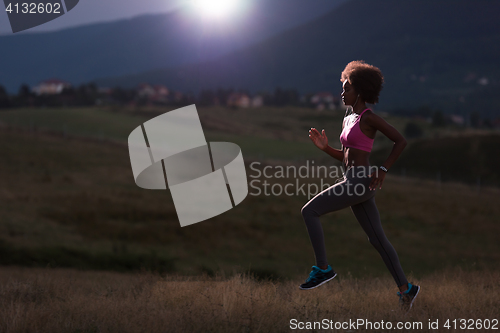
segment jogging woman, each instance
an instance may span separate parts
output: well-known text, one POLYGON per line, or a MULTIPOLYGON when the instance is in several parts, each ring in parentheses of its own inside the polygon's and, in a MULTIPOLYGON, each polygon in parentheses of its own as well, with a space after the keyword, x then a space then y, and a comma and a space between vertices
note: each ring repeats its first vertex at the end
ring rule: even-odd
POLYGON ((327 213, 350 207, 356 218, 367 235, 371 244, 376 248, 393 277, 399 289, 400 302, 403 307, 410 308, 421 287, 408 283, 396 252, 384 233, 374 198, 377 190, 381 189, 387 172, 395 162, 407 144, 405 138, 393 127, 367 107, 366 103, 377 104, 384 79, 379 69, 362 61, 352 61, 345 68, 341 75, 343 85, 342 100, 346 106, 351 106, 351 113, 343 119, 343 128, 340 138, 342 145, 341 150, 330 147, 324 130, 320 132, 314 128, 310 129, 309 136, 316 146, 334 158, 342 162, 345 169, 344 176, 340 181, 317 195, 304 205, 302 213, 316 257, 316 264, 305 283, 300 285, 300 289, 306 290, 315 288, 333 279, 337 275, 327 261, 323 232, 319 217, 327 213), (394 142, 391 153, 384 163, 378 168, 369 165, 369 157, 377 129, 394 142))

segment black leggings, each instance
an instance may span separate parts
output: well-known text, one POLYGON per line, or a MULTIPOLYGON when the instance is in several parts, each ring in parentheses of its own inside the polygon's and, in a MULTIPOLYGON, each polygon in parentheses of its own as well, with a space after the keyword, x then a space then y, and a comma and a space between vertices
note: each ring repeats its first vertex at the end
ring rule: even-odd
MULTIPOLYGON (((319 217, 327 213, 339 210, 350 206, 356 218, 367 235, 370 242, 378 251, 398 286, 406 285, 408 282, 400 264, 398 256, 394 248, 387 238, 382 227, 378 210, 375 203, 375 196, 376 190, 370 190, 368 186, 371 182, 370 173, 378 169, 374 167, 364 166, 353 166, 344 173, 344 179, 318 194, 302 207, 302 213, 313 247, 315 254, 317 266, 322 266, 327 264, 324 236, 319 217)), ((384 172, 379 170, 376 172, 384 172)))

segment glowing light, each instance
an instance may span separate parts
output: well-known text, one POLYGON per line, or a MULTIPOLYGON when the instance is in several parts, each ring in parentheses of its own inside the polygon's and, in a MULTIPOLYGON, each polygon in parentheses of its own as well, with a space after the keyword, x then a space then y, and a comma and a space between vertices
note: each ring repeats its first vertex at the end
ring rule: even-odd
POLYGON ((212 17, 221 17, 226 16, 231 13, 235 11, 238 6, 239 1, 235 0, 192 0, 194 6, 204 15, 212 17))

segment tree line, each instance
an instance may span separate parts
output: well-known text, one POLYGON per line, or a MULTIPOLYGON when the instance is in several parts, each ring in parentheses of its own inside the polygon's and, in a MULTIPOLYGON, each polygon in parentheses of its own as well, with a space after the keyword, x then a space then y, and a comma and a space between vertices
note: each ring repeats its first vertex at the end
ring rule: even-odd
POLYGON ((261 96, 263 105, 276 106, 301 105, 311 106, 309 102, 311 94, 301 97, 296 89, 283 89, 278 87, 272 92, 262 92, 255 94, 251 94, 246 90, 224 89, 221 88, 213 90, 208 89, 202 90, 197 94, 190 93, 172 92, 167 99, 157 100, 150 99, 146 96, 140 96, 137 88, 127 88, 117 87, 109 89, 100 89, 93 83, 88 83, 75 87, 67 87, 57 94, 37 94, 31 90, 28 85, 24 84, 19 87, 17 94, 9 95, 4 86, 0 85, 0 109, 23 107, 48 107, 71 106, 114 105, 128 105, 132 104, 141 106, 148 105, 185 105, 195 103, 202 106, 221 105, 225 105, 232 94, 243 94, 252 98, 256 96, 261 96))

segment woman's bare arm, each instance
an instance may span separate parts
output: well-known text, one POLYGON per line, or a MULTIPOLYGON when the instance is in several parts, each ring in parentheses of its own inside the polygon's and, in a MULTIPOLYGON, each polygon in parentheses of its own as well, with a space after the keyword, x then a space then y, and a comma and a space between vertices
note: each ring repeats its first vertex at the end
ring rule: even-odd
POLYGON ((344 154, 342 150, 336 149, 330 146, 328 146, 322 151, 325 151, 327 154, 340 161, 343 161, 344 157, 344 154))
MULTIPOLYGON (((328 146, 322 151, 324 151, 331 156, 336 159, 342 162, 344 161, 344 154, 343 149, 341 150, 333 148, 333 147, 328 146)), ((345 117, 342 122, 342 130, 344 129, 345 123, 345 117)))
POLYGON ((367 119, 367 123, 374 128, 381 132, 394 142, 394 145, 391 152, 389 156, 383 164, 384 168, 390 169, 395 162, 398 158, 406 146, 407 142, 405 138, 394 127, 388 123, 382 118, 374 113, 370 113, 367 119))
POLYGON ((343 160, 343 154, 342 150, 340 150, 333 148, 328 145, 328 139, 324 130, 324 128, 321 133, 316 129, 315 128, 311 128, 309 132, 309 137, 318 148, 324 151, 331 156, 341 161, 343 160))

